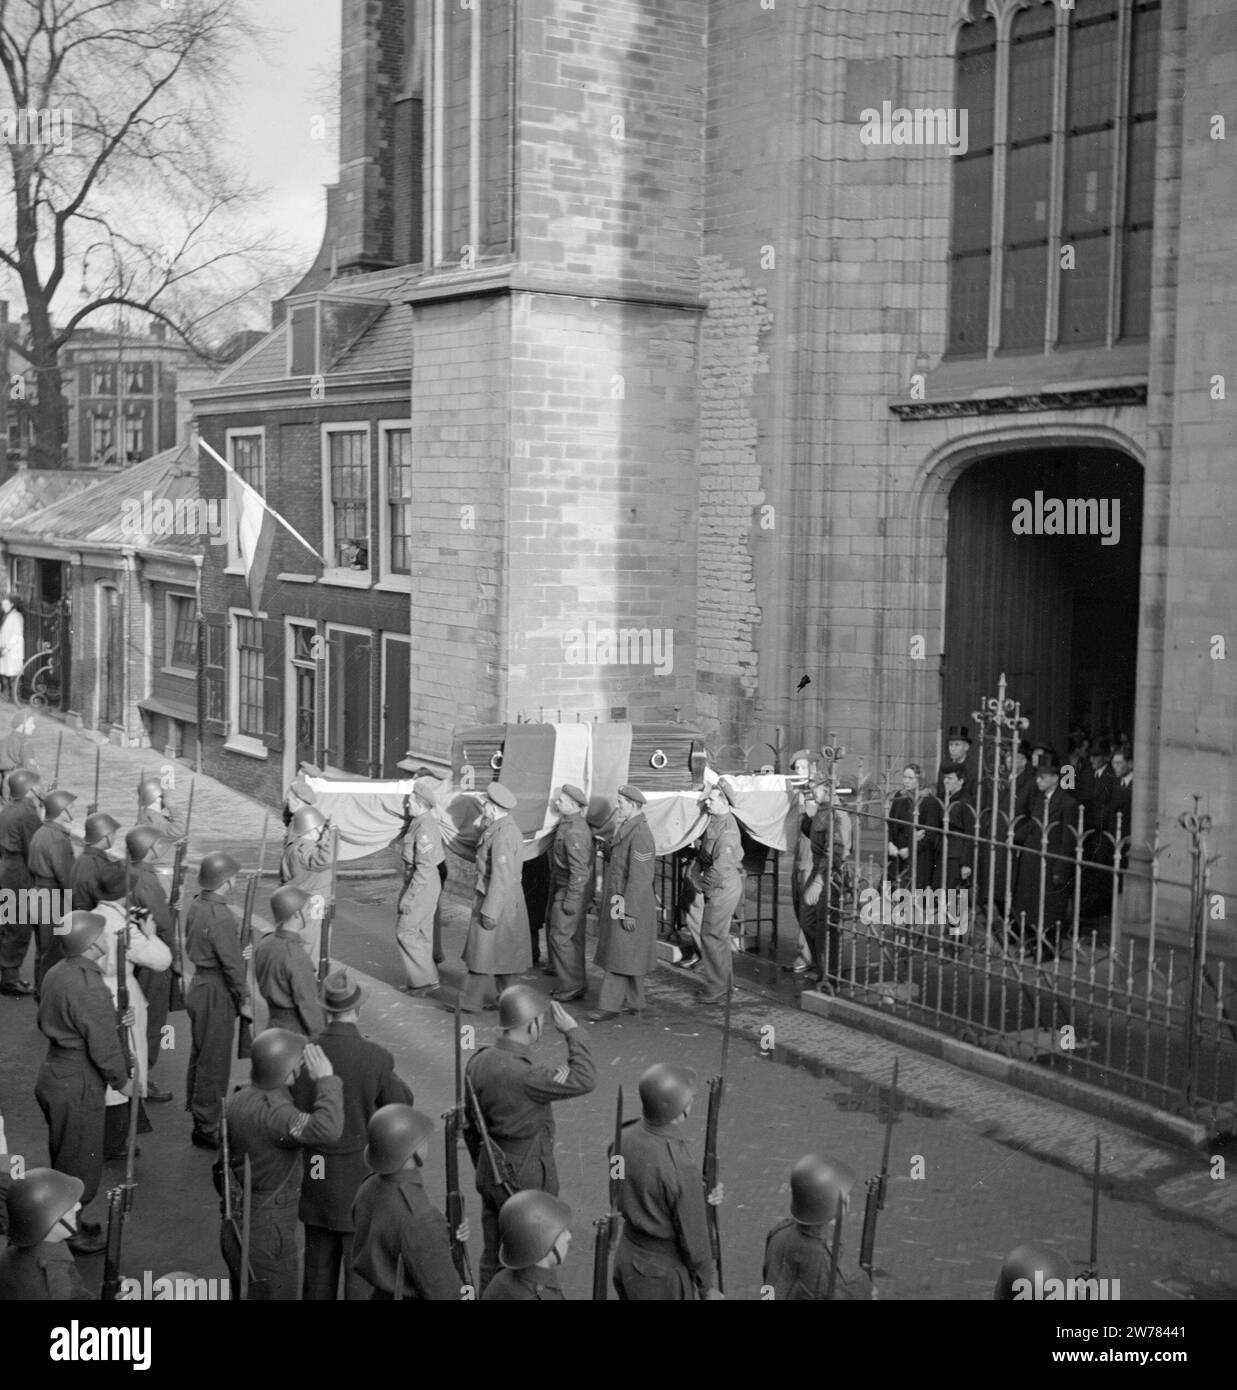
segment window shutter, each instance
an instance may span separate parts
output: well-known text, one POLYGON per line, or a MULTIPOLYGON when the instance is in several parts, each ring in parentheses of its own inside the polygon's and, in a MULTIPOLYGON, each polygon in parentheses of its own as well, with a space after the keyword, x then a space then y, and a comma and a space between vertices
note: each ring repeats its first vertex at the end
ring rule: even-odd
POLYGON ((204 693, 204 715, 206 731, 227 737, 230 732, 227 716, 227 648, 228 620, 226 614, 206 613, 202 633, 202 651, 200 655, 204 693))
POLYGON ((281 619, 268 619, 263 622, 264 661, 263 666, 264 727, 263 743, 273 751, 282 751, 284 745, 283 732, 284 718, 283 675, 285 663, 285 636, 281 619))

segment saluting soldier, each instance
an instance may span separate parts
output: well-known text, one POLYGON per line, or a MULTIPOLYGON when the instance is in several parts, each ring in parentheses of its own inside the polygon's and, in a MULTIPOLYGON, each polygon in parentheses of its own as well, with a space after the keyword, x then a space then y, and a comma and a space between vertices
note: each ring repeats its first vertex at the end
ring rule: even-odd
POLYGON ((242 1181, 245 1157, 251 1163, 250 1260, 255 1285, 250 1296, 266 1301, 295 1301, 297 1297, 297 1226, 302 1177, 302 1149, 336 1141, 342 1133, 344 1109, 342 1083, 322 1049, 286 1029, 273 1028, 262 1032, 253 1042, 250 1083, 228 1098, 226 1110, 233 1177, 242 1181), (301 1067, 315 1084, 312 1112, 301 1111, 293 1101, 289 1088, 301 1067))
MULTIPOLYGON (((134 1087, 121 1046, 115 1004, 102 974, 107 952, 104 917, 97 913, 73 912, 61 940, 62 959, 49 968, 42 988, 37 1026, 48 1041, 48 1052, 36 1079, 35 1096, 47 1123, 51 1166, 82 1181, 81 1205, 88 1206, 98 1192, 104 1160, 105 1094, 109 1085, 124 1096, 132 1096, 134 1087)), ((101 1224, 83 1218, 68 1245, 77 1254, 97 1253, 105 1244, 101 1224)), ((126 1016, 125 1027, 133 1023, 132 1010, 126 1016)))
MULTIPOLYGON (((696 1071, 671 1064, 654 1064, 640 1077, 639 1090, 643 1118, 624 1127, 622 1150, 625 1172, 620 1201, 625 1224, 615 1257, 614 1284, 620 1299, 627 1301, 683 1301, 701 1297, 711 1300, 721 1299, 710 1249, 702 1175, 682 1137, 682 1126, 691 1111, 697 1083, 696 1071)), ((721 1183, 708 1196, 709 1202, 720 1203, 724 1194, 721 1183)))
MULTIPOLYGON (((364 992, 344 968, 325 979, 323 1001, 328 1020, 317 1041, 343 1086, 344 1127, 338 1140, 308 1148, 298 1219, 305 1225, 304 1300, 337 1300, 341 1269, 345 1278, 345 1299, 356 1299, 364 1296, 351 1267, 354 1236, 352 1204, 367 1173, 364 1156, 369 1120, 382 1107, 395 1104, 412 1106, 413 1091, 396 1075, 392 1053, 361 1036, 358 1025, 364 992)), ((302 1074, 294 1090, 294 1099, 303 1109, 309 1104, 308 1079, 302 1074)))
MULTIPOLYGON (((39 773, 19 768, 11 773, 8 780, 10 801, 0 811, 0 888, 19 893, 33 886, 28 860, 32 839, 42 823, 37 792, 39 773)), ((34 994, 34 988, 20 973, 32 935, 33 925, 25 912, 5 914, 6 920, 0 923, 0 993, 20 997, 34 994)))
MULTIPOLYGON (((850 1195, 856 1180, 852 1169, 839 1162, 813 1154, 801 1158, 793 1167, 790 1178, 791 1196, 790 1217, 772 1228, 766 1239, 762 1283, 772 1288, 776 1301, 825 1301, 827 1297, 838 1201, 842 1197, 844 1215, 849 1209, 850 1195)), ((857 1284, 847 1280, 841 1270, 841 1246, 833 1296, 834 1301, 861 1298, 857 1284)))
POLYGON ((81 1210, 82 1180, 68 1174, 44 1167, 28 1169, 22 1178, 14 1179, 8 1190, 8 1246, 0 1255, 0 1301, 68 1301, 93 1300, 95 1295, 86 1288, 76 1268, 70 1243, 78 1234, 77 1215, 81 1210))
POLYGON ((54 929, 61 924, 70 902, 75 854, 68 828, 72 818, 71 805, 77 799, 72 792, 57 790, 48 794, 43 803, 44 820, 30 840, 29 867, 35 889, 40 890, 37 914, 37 950, 34 987, 39 991, 45 973, 60 957, 59 942, 54 929))
POLYGON ((18 709, 11 718, 11 731, 0 743, 0 781, 5 781, 14 770, 23 769, 37 774, 40 769, 34 753, 33 734, 36 726, 32 713, 18 709))
POLYGON ((323 905, 323 912, 307 917, 302 939, 304 948, 311 961, 319 960, 321 925, 331 890, 332 840, 329 821, 315 806, 307 805, 295 812, 291 819, 280 866, 280 884, 293 884, 312 897, 319 897, 323 905))
POLYGON ((590 1023, 609 1021, 624 1013, 640 1016, 645 1008, 644 979, 656 962, 657 905, 654 893, 655 843, 643 811, 645 796, 639 788, 629 784, 619 788, 616 813, 617 829, 604 850, 605 865, 601 903, 598 916, 598 944, 594 963, 605 971, 597 1008, 588 1015, 590 1023))
POLYGON ((557 1269, 564 1263, 571 1238, 571 1208, 559 1198, 542 1191, 519 1191, 507 1200, 499 1214, 499 1259, 504 1268, 489 1282, 482 1301, 564 1301, 564 1296, 558 1282, 557 1269))
POLYGON ((233 1042, 238 1014, 252 1019, 252 1004, 248 995, 246 962, 253 947, 241 949, 237 917, 227 902, 240 869, 234 858, 218 851, 204 857, 199 868, 199 890, 187 914, 186 952, 195 971, 185 1004, 191 1023, 192 1044, 187 1080, 187 1107, 193 1115, 192 1143, 200 1148, 217 1149, 222 1097, 230 1076, 233 1042))
MULTIPOLYGON (((558 1177, 555 1164, 553 1103, 590 1093, 596 1086, 596 1071, 587 1040, 572 1015, 557 1002, 549 1003, 555 1028, 566 1038, 568 1061, 557 1069, 535 1062, 531 1050, 542 1037, 547 1001, 526 985, 507 988, 499 999, 499 1025, 503 1034, 493 1046, 478 1050, 467 1064, 466 1080, 476 1097, 487 1132, 513 1189, 536 1189, 558 1195, 558 1177)), ((508 1194, 500 1176, 494 1173, 472 1109, 468 1106, 464 1136, 476 1168, 476 1188, 482 1199, 484 1246, 479 1280, 482 1293, 498 1268, 498 1214, 508 1194)))
POLYGON ((169 1014, 173 973, 179 969, 178 950, 173 917, 164 888, 153 866, 158 853, 158 832, 153 826, 143 825, 131 829, 124 839, 130 868, 129 892, 131 904, 150 924, 158 941, 166 948, 171 962, 171 969, 156 969, 142 963, 135 973, 138 984, 146 1001, 146 1030, 144 1042, 147 1058, 146 1100, 153 1102, 168 1102, 173 1099, 172 1092, 155 1084, 148 1076, 161 1054, 162 1036, 169 1014))
POLYGON ((153 862, 170 862, 176 847, 186 836, 185 814, 175 805, 172 797, 159 778, 148 778, 139 783, 137 825, 154 829, 157 846, 152 856, 153 862))
POLYGON ((397 909, 397 940, 407 977, 404 991, 416 995, 438 988, 439 978, 434 950, 434 923, 442 888, 439 870, 446 860, 441 835, 434 813, 436 803, 429 783, 418 779, 410 797, 411 818, 403 842, 404 885, 397 909))
MULTIPOLYGON (((434 1128, 433 1119, 404 1103, 391 1103, 380 1108, 369 1118, 363 1160, 371 1172, 361 1183, 351 1210, 355 1229, 351 1266, 354 1278, 371 1286, 370 1300, 433 1301, 459 1301, 461 1294, 460 1280, 452 1260, 448 1224, 424 1192, 421 1172, 434 1128)), ((468 1241, 468 1221, 463 1222, 457 1233, 461 1240, 468 1241)))
POLYGON ((555 808, 560 817, 550 851, 549 907, 546 921, 549 962, 557 977, 558 986, 551 996, 563 1003, 583 998, 586 990, 585 942, 587 913, 591 900, 594 881, 594 850, 592 833, 584 814, 588 805, 587 795, 578 786, 564 783, 555 801, 555 808))
POLYGON ((303 946, 302 932, 306 917, 305 910, 311 899, 300 887, 289 884, 275 890, 269 902, 277 930, 265 936, 254 949, 254 968, 258 989, 268 1006, 269 1026, 289 1029, 308 1038, 316 1037, 325 1027, 326 1021, 319 995, 316 973, 303 946))
POLYGON ((113 898, 124 893, 125 867, 113 855, 112 851, 121 827, 109 814, 99 812, 87 817, 84 826, 85 848, 72 867, 72 906, 74 911, 93 911, 102 896, 113 898))
POLYGON ((701 926, 701 975, 704 988, 701 1004, 719 1005, 724 1003, 733 986, 733 963, 730 939, 730 922, 742 899, 744 888, 743 851, 738 824, 731 811, 731 793, 726 783, 721 780, 700 797, 700 805, 707 811, 709 819, 701 840, 693 870, 704 905, 701 926))
POLYGON ((467 972, 460 1004, 464 1012, 477 1013, 490 1006, 487 1001, 496 984, 500 992, 515 982, 519 974, 531 968, 532 956, 526 908, 521 883, 523 836, 510 813, 519 802, 515 794, 504 785, 493 781, 486 789, 482 813, 484 829, 476 851, 476 887, 473 910, 463 954, 467 972))

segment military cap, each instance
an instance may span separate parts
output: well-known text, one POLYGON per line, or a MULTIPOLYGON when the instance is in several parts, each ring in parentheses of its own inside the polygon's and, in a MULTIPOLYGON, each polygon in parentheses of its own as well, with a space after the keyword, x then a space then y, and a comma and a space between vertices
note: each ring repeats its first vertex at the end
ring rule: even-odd
POLYGON ((790 758, 790 765, 793 766, 796 762, 803 761, 811 763, 812 759, 812 754, 810 749, 805 748, 796 751, 790 758))
POLYGON ((438 783, 432 776, 419 776, 413 782, 413 792, 427 807, 432 808, 437 805, 436 794, 438 783))
POLYGON ((517 1192, 505 1201, 499 1212, 499 1261, 505 1268, 522 1269, 533 1267, 548 1255, 563 1232, 570 1228, 571 1208, 559 1198, 541 1190, 529 1189, 517 1192))
POLYGON ((1049 1246, 1029 1242, 1016 1248, 1008 1254, 1003 1262, 993 1297, 993 1301, 1014 1301, 1016 1292, 1014 1286, 1017 1281, 1026 1280, 1034 1286, 1035 1276, 1039 1273, 1044 1283, 1049 1279, 1057 1279, 1063 1282, 1071 1277, 1071 1267, 1063 1257, 1049 1246))
POLYGON ((368 1143, 364 1151, 364 1161, 375 1172, 381 1174, 395 1173, 402 1169, 410 1156, 435 1131, 432 1118, 408 1105, 393 1103, 381 1107, 372 1114, 367 1125, 368 1143))
POLYGON ((145 778, 139 782, 138 789, 139 806, 144 807, 155 803, 160 800, 163 790, 161 782, 158 778, 145 778))
POLYGON ((219 888, 222 884, 236 876, 240 870, 240 866, 234 858, 223 852, 213 852, 204 857, 199 867, 199 884, 205 890, 210 891, 219 888))
POLYGON ((41 1167, 26 1170, 24 1176, 13 1180, 7 1192, 8 1214, 8 1239, 10 1244, 19 1249, 32 1248, 46 1239, 56 1225, 79 1201, 84 1190, 84 1183, 78 1178, 50 1168, 41 1167))
POLYGON ((52 820, 63 813, 77 798, 75 794, 66 790, 58 790, 48 793, 43 802, 45 819, 52 820))
POLYGON ((307 805, 298 809, 292 816, 289 828, 293 837, 300 837, 327 823, 327 819, 317 807, 311 805, 307 805))
POLYGON ((618 789, 618 794, 624 797, 635 804, 642 806, 646 804, 646 799, 645 795, 640 788, 632 784, 625 784, 618 789))
POLYGON ((310 895, 302 889, 293 884, 287 884, 282 886, 273 893, 270 900, 270 909, 276 923, 283 924, 299 912, 310 899, 310 895))
POLYGON ((582 807, 587 807, 588 803, 588 796, 584 791, 574 784, 566 783, 562 783, 561 792, 574 800, 582 807))
POLYGON ((158 841, 160 837, 158 831, 150 826, 138 826, 126 833, 125 842, 129 860, 135 863, 140 862, 158 841))
POLYGON ((74 957, 82 955, 104 930, 106 925, 106 918, 100 913, 77 910, 70 913, 62 928, 55 929, 55 935, 59 937, 62 955, 66 957, 74 957))
POLYGON ((20 768, 10 773, 8 779, 8 790, 12 801, 22 800, 41 779, 39 773, 28 769, 20 768))
POLYGON ((498 782, 492 782, 485 789, 487 798, 501 808, 509 811, 515 808, 519 802, 515 793, 508 787, 498 782))
POLYGON ((107 813, 99 812, 87 817, 84 826, 84 836, 86 845, 99 845, 108 837, 116 833, 121 829, 119 823, 107 813))

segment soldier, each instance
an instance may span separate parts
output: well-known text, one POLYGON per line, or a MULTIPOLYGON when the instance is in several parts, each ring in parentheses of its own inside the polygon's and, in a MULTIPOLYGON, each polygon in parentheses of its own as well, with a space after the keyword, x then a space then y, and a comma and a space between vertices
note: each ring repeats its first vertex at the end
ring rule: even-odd
MULTIPOLYGON (((850 1194, 856 1181, 854 1173, 844 1164, 813 1154, 801 1158, 792 1169, 790 1178, 791 1196, 790 1218, 773 1227, 766 1239, 762 1283, 772 1288, 776 1301, 825 1301, 827 1297, 838 1197, 843 1198, 843 1213, 849 1210, 850 1194)), ((840 1256, 833 1297, 837 1301, 861 1297, 842 1274, 840 1256)))
POLYGON ((193 1114, 192 1144, 200 1148, 217 1149, 221 1102, 230 1075, 233 1040, 238 1015, 252 1019, 252 1004, 248 993, 246 964, 253 947, 241 949, 236 914, 226 905, 240 867, 230 855, 217 852, 204 856, 199 869, 199 892, 188 911, 185 950, 195 970, 185 1005, 191 1022, 192 1045, 187 1080, 187 1107, 193 1114))
POLYGON ((499 1215, 500 1261, 504 1268, 489 1282, 482 1301, 563 1301, 564 1297, 558 1282, 557 1268, 564 1263, 571 1238, 571 1208, 559 1198, 541 1191, 519 1191, 505 1201, 499 1215))
POLYGON ((698 887, 703 899, 701 938, 703 993, 701 1005, 723 1005, 733 986, 733 965, 729 928, 730 922, 743 897, 744 881, 742 866, 743 850, 737 821, 731 812, 731 794, 727 784, 720 781, 700 798, 700 805, 706 809, 709 819, 700 843, 694 868, 698 887))
POLYGON ((74 1263, 71 1242, 78 1233, 77 1215, 81 1210, 82 1180, 50 1168, 33 1168, 11 1183, 8 1193, 8 1246, 0 1255, 0 1301, 65 1301, 94 1300, 94 1295, 84 1285, 74 1263))
MULTIPOLYGON (((0 888, 19 894, 33 885, 27 859, 32 839, 42 823, 36 787, 39 774, 18 767, 8 778, 10 801, 0 811, 0 853, 3 857, 0 867, 0 888)), ((20 973, 32 934, 33 926, 25 912, 5 913, 5 920, 0 921, 0 993, 20 997, 34 994, 34 988, 20 973)))
MULTIPOLYGON (((394 1057, 385 1049, 361 1036, 358 1025, 364 993, 344 968, 327 977, 324 986, 324 1005, 329 1020, 317 1041, 343 1086, 344 1122, 339 1140, 308 1148, 298 1219, 305 1225, 304 1300, 336 1300, 341 1269, 345 1277, 345 1299, 356 1299, 364 1296, 352 1271, 354 1228, 352 1210, 354 1198, 366 1176, 364 1153, 369 1120, 381 1107, 413 1104, 413 1091, 395 1074, 394 1057)), ((293 1096, 303 1109, 309 1101, 307 1078, 301 1077, 293 1096)))
POLYGON ((531 967, 531 947, 520 873, 524 843, 518 826, 509 813, 517 804, 517 797, 505 785, 495 782, 488 785, 482 811, 483 832, 476 852, 476 887, 473 910, 463 953, 467 974, 464 982, 461 1008, 473 1014, 493 1006, 485 1002, 496 984, 500 992, 515 982, 517 976, 531 967))
POLYGON ((14 770, 21 769, 39 773, 39 765, 35 757, 32 737, 36 726, 31 712, 18 709, 11 718, 11 731, 0 744, 0 781, 5 781, 14 770))
POLYGON ((972 743, 968 726, 954 726, 949 728, 947 740, 947 759, 940 765, 936 786, 936 796, 943 801, 945 794, 945 776, 952 771, 961 777, 967 794, 973 797, 976 777, 970 762, 972 743))
POLYGON ((316 973, 303 947, 302 932, 309 895, 297 886, 289 884, 275 890, 269 902, 277 930, 265 936, 254 950, 254 966, 258 989, 268 1006, 270 1027, 285 1028, 312 1039, 322 1032, 326 1021, 319 995, 316 973))
MULTIPOLYGON (((280 884, 293 884, 312 897, 318 896, 325 905, 331 894, 331 870, 333 851, 330 821, 314 806, 304 806, 292 815, 280 867, 280 884)), ((308 918, 303 935, 303 946, 310 960, 316 962, 319 956, 322 912, 308 918)))
MULTIPOLYGON (((709 1300, 722 1299, 711 1255, 701 1169, 693 1162, 680 1128, 692 1109, 697 1079, 694 1070, 670 1064, 656 1064, 645 1071, 638 1082, 643 1118, 626 1127, 621 1147, 626 1171, 620 1198, 624 1225, 615 1260, 614 1284, 621 1301, 685 1301, 701 1296, 709 1300)), ((710 1203, 719 1203, 724 1195, 721 1183, 707 1196, 710 1203)))
POLYGON ((411 818, 405 835, 402 854, 405 869, 403 890, 397 909, 397 940, 407 977, 403 990, 413 995, 426 993, 439 987, 439 979, 433 944, 434 924, 442 887, 439 871, 445 860, 440 829, 434 815, 436 805, 429 782, 416 781, 410 799, 411 818))
POLYGON ((314 794, 307 781, 307 776, 319 775, 312 765, 302 762, 298 768, 297 776, 289 786, 285 796, 282 818, 286 830, 290 827, 293 816, 303 807, 313 804, 314 794))
POLYGON ((604 850, 605 869, 598 921, 598 944, 594 963, 605 971, 597 1008, 587 1015, 591 1023, 613 1020, 622 1012, 638 1016, 645 1010, 644 979, 656 962, 657 903, 654 894, 655 844, 643 811, 646 799, 641 789, 627 784, 619 789, 617 800, 617 829, 604 850))
POLYGON ((61 924, 71 898, 74 850, 68 827, 72 817, 71 806, 76 798, 72 792, 57 790, 48 794, 43 804, 44 820, 31 838, 29 865, 34 887, 39 890, 37 947, 35 986, 37 992, 47 971, 60 957, 59 941, 54 929, 61 924))
MULTIPOLYGON (((567 1041, 567 1064, 556 1069, 535 1063, 530 1050, 541 1039, 547 1002, 530 987, 519 985, 505 989, 499 1001, 499 1026, 503 1034, 494 1046, 478 1050, 467 1064, 466 1083, 474 1093, 490 1140, 514 1190, 537 1189, 558 1195, 558 1178, 555 1164, 553 1102, 588 1094, 596 1087, 596 1072, 587 1041, 573 1016, 557 1002, 550 1003, 554 1025, 567 1041)), ((484 1248, 479 1279, 482 1293, 497 1269, 498 1215, 507 1194, 500 1175, 494 1174, 471 1106, 466 1116, 465 1137, 476 1168, 476 1188, 482 1199, 484 1248)))
POLYGON ((130 868, 129 892, 131 904, 151 925, 158 940, 166 949, 171 961, 171 969, 154 969, 144 964, 135 972, 137 982, 146 1001, 147 1021, 144 1043, 147 1059, 146 1100, 165 1104, 173 1099, 172 1092, 156 1085, 148 1076, 161 1054, 162 1036, 169 1014, 173 973, 179 972, 178 947, 172 913, 163 885, 153 867, 159 836, 154 826, 144 825, 130 830, 124 839, 130 868))
POLYGON ((137 825, 155 830, 157 846, 152 856, 153 862, 170 862, 178 843, 184 839, 186 832, 184 813, 174 805, 173 800, 158 778, 149 778, 139 782, 137 825))
MULTIPOLYGON (((459 1277, 452 1260, 447 1222, 424 1193, 421 1171, 434 1128, 433 1119, 405 1104, 386 1104, 369 1117, 364 1162, 373 1172, 361 1182, 351 1211, 356 1233, 353 1245, 352 1270, 356 1278, 371 1285, 370 1300, 392 1301, 398 1292, 403 1301, 459 1301, 461 1294, 459 1277)), ((456 1235, 467 1242, 468 1221, 463 1222, 456 1235)))
POLYGON ((1018 1247, 1009 1253, 1003 1262, 993 1296, 993 1301, 1012 1301, 1043 1300, 1046 1280, 1057 1279, 1063 1283, 1072 1277, 1072 1271, 1067 1261, 1054 1250, 1044 1245, 1028 1243, 1018 1247))
POLYGON ((297 1222, 302 1179, 301 1149, 338 1141, 343 1129, 343 1086, 322 1049, 285 1029, 266 1029, 253 1042, 250 1083, 228 1098, 226 1112, 233 1177, 241 1180, 246 1156, 251 1162, 250 1257, 253 1279, 261 1286, 250 1295, 264 1301, 297 1301, 297 1222), (312 1112, 303 1112, 294 1104, 289 1088, 301 1067, 315 1084, 312 1112))
MULTIPOLYGON (((82 1180, 82 1207, 88 1206, 98 1191, 103 1165, 106 1090, 109 1085, 126 1097, 135 1091, 121 1047, 114 1002, 103 977, 102 964, 106 957, 105 919, 97 913, 73 912, 61 940, 62 959, 50 968, 45 978, 38 1013, 38 1026, 50 1045, 36 1081, 35 1096, 48 1125, 50 1162, 56 1170, 82 1180)), ((97 1253, 105 1244, 101 1224, 82 1219, 68 1244, 75 1254, 97 1253)), ((133 1022, 132 1010, 126 1016, 125 1027, 133 1022)))
POLYGON ((592 833, 584 814, 588 804, 588 797, 578 786, 564 783, 554 804, 560 818, 556 827, 550 853, 549 909, 546 919, 548 960, 557 977, 558 987, 550 997, 564 1003, 585 997, 586 988, 585 945, 587 911, 591 902, 595 871, 592 833))
POLYGON ((111 853, 120 829, 119 824, 107 813, 97 813, 87 817, 84 826, 85 848, 72 867, 73 911, 93 911, 102 896, 113 898, 124 893, 125 868, 111 853))

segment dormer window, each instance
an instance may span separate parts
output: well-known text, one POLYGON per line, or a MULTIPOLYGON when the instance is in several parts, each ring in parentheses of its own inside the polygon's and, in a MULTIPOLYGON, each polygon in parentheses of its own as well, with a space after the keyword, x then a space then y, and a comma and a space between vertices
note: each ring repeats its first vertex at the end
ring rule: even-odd
POLYGON ((289 304, 288 375, 292 377, 322 375, 331 369, 387 309, 386 302, 333 295, 319 295, 289 304))

